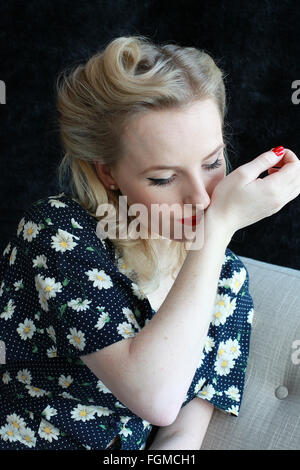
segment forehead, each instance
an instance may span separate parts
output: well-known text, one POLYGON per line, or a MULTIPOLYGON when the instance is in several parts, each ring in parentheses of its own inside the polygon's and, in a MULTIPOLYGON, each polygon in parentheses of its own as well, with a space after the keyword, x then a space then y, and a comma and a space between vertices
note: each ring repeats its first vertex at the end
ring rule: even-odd
POLYGON ((222 125, 220 116, 216 104, 211 100, 207 100, 194 103, 185 109, 151 111, 138 117, 129 124, 125 131, 123 139, 127 163, 133 163, 141 168, 146 164, 152 163, 159 164, 162 160, 167 164, 171 164, 176 158, 191 152, 200 152, 204 155, 208 154, 218 143, 222 142, 222 125))

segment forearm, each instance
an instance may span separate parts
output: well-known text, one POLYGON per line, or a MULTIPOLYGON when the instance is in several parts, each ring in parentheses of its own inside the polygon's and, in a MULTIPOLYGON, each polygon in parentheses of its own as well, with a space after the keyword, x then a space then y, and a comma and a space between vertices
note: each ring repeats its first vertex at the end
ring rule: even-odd
POLYGON ((214 407, 211 403, 204 399, 196 397, 188 403, 188 404, 181 408, 176 419, 172 424, 158 428, 156 435, 149 449, 166 450, 168 449, 177 450, 183 449, 196 450, 200 449, 213 413, 214 407))
POLYGON ((141 393, 148 393, 147 400, 152 403, 156 410, 164 410, 167 422, 170 416, 176 417, 181 405, 184 401, 188 389, 191 383, 200 360, 212 315, 217 291, 218 282, 226 248, 231 239, 217 227, 211 231, 209 226, 205 232, 204 247, 197 251, 190 251, 175 281, 164 302, 151 321, 134 337, 130 347, 130 354, 132 361, 135 365, 135 376, 142 377, 141 388, 141 393))
POLYGON ((173 434, 168 436, 164 435, 160 436, 159 431, 164 428, 159 428, 157 434, 148 450, 199 450, 200 448, 198 444, 193 441, 190 437, 184 434, 178 433, 173 434))

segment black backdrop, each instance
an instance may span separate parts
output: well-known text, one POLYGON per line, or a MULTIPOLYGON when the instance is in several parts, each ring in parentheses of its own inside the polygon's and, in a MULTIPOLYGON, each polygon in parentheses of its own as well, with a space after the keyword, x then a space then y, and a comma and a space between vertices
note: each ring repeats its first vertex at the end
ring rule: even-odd
MULTIPOLYGON (((6 84, 6 103, 0 105, 0 134, 1 138, 0 177, 0 213, 1 217, 0 250, 4 250, 22 215, 22 211, 33 201, 57 193, 56 168, 62 154, 56 125, 54 82, 57 74, 62 68, 85 60, 113 38, 122 35, 143 34, 158 42, 175 41, 181 45, 199 47, 210 53, 227 74, 226 83, 228 99, 228 122, 231 138, 229 156, 233 169, 249 161, 270 148, 280 145, 290 148, 300 157, 299 117, 300 105, 292 96, 295 91, 291 85, 300 78, 300 3, 295 0, 236 0, 226 1, 174 0, 170 1, 156 0, 50 0, 8 0, 0 3, 0 79, 6 84)), ((236 254, 300 270, 300 198, 298 197, 277 213, 236 233, 229 246, 236 254)))

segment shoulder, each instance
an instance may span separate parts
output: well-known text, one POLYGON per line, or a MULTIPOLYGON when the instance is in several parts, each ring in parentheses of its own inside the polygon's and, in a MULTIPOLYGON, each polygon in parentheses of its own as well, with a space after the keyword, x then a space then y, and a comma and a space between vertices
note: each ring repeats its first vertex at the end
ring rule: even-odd
POLYGON ((45 197, 33 202, 25 211, 25 217, 33 219, 43 226, 45 225, 49 226, 54 225, 58 226, 62 229, 69 231, 75 229, 94 228, 96 224, 96 219, 91 216, 80 204, 80 203, 70 196, 64 193, 59 193, 61 194, 45 197))
POLYGON ((33 202, 25 209, 24 214, 19 224, 18 232, 23 231, 23 238, 33 239, 36 232, 46 228, 54 230, 60 230, 75 235, 75 234, 84 239, 90 235, 96 235, 96 230, 97 220, 75 199, 64 192, 56 195, 45 197, 33 202))
POLYGON ((46 252, 57 260, 62 262, 70 258, 78 258, 78 262, 82 259, 87 260, 93 258, 96 254, 95 249, 98 255, 102 256, 102 260, 110 264, 115 257, 114 247, 111 241, 107 239, 103 240, 97 236, 97 220, 74 199, 69 195, 62 193, 61 194, 45 197, 34 202, 25 209, 22 217, 19 223, 15 234, 10 243, 10 247, 22 252, 27 256, 34 255, 46 254, 46 252))

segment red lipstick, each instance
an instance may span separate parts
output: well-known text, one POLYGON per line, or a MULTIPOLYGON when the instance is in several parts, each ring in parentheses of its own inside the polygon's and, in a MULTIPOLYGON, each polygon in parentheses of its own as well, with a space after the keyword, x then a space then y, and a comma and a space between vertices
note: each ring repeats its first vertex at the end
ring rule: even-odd
POLYGON ((199 224, 199 223, 201 219, 201 213, 198 214, 193 216, 189 218, 185 218, 177 219, 177 221, 181 222, 183 224, 191 226, 195 226, 195 225, 199 224))

